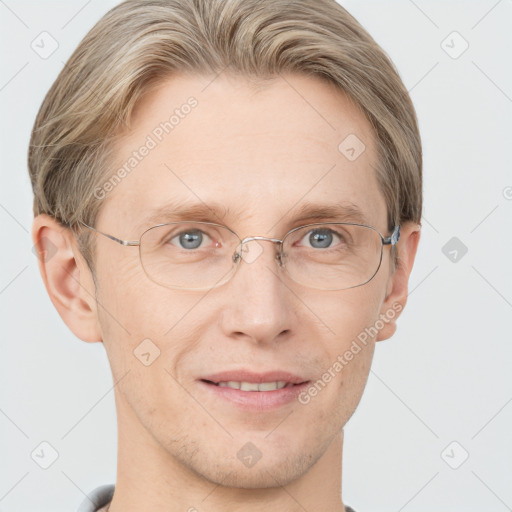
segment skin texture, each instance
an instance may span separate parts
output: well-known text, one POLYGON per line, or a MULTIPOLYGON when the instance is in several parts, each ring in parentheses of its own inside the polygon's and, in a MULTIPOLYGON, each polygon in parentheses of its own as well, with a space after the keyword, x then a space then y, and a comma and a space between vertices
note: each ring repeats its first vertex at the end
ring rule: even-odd
MULTIPOLYGON (((49 239, 58 251, 49 261, 40 260, 40 270, 52 302, 75 335, 87 342, 103 341, 112 368, 118 421, 118 475, 110 512, 154 510, 179 511, 296 511, 300 510, 345 511, 340 495, 343 427, 354 412, 366 385, 376 341, 387 339, 394 333, 399 311, 307 406, 294 402, 269 413, 245 412, 206 393, 196 380, 211 372, 242 368, 257 372, 283 368, 315 382, 349 347, 358 334, 396 306, 405 307, 408 281, 419 240, 420 226, 413 223, 402 224, 399 268, 391 273, 390 248, 385 246, 382 264, 376 276, 364 286, 342 291, 321 291, 300 286, 279 273, 273 243, 261 242, 264 252, 251 264, 242 264, 230 282, 208 292, 171 290, 149 280, 139 262, 138 247, 123 247, 97 234, 96 261, 98 290, 70 232, 44 214, 34 219, 33 238, 43 249, 49 239), (147 337, 162 351, 150 366, 144 366, 132 352, 147 337), (263 455, 253 467, 247 467, 237 458, 237 451, 251 441, 263 455)), ((280 238, 293 227, 320 219, 295 223, 294 211, 306 200, 320 205, 349 201, 363 210, 372 225, 386 237, 386 206, 375 177, 376 151, 372 130, 364 116, 343 94, 319 79, 295 74, 282 75, 264 87, 256 87, 244 79, 222 74, 218 78, 180 75, 167 80, 147 94, 137 106, 131 125, 117 147, 119 167, 173 111, 193 95, 199 103, 105 199, 95 228, 127 240, 135 240, 152 224, 145 223, 149 210, 175 200, 222 204, 242 214, 210 219, 232 228, 241 237, 257 235, 280 238), (349 161, 337 148, 348 134, 356 134, 367 148, 355 161, 349 161)))

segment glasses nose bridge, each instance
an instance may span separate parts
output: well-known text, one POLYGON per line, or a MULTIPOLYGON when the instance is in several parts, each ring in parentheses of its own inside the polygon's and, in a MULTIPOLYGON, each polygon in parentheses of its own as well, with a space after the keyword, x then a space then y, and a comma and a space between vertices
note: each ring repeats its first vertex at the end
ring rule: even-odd
POLYGON ((244 250, 244 245, 253 240, 269 241, 270 242, 279 244, 279 252, 276 256, 276 258, 280 263, 282 265, 281 257, 283 248, 283 240, 281 239, 269 237, 259 236, 252 236, 250 237, 246 237, 242 240, 240 240, 240 247, 239 245, 240 252, 235 253, 234 258, 239 261, 243 258, 241 258, 241 254, 244 250))
POLYGON ((274 243, 279 243, 282 245, 283 240, 274 238, 259 236, 253 236, 249 237, 245 237, 242 241, 241 239, 241 244, 242 246, 246 243, 253 240, 263 240, 270 241, 274 243))

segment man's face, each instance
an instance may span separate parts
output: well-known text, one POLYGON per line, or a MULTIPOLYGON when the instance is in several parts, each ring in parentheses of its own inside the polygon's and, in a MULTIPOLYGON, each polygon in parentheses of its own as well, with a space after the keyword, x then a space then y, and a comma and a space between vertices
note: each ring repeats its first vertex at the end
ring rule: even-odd
MULTIPOLYGON (((301 476, 319 460, 355 410, 367 380, 375 343, 371 339, 307 404, 296 399, 266 410, 237 406, 200 379, 227 370, 246 370, 258 373, 277 370, 293 373, 314 384, 351 346, 356 337, 380 317, 390 278, 390 249, 384 248, 383 262, 376 276, 364 286, 338 291, 322 291, 293 283, 278 267, 275 244, 262 240, 263 252, 251 264, 243 261, 231 281, 209 291, 187 291, 164 288, 148 278, 140 264, 138 247, 124 247, 98 235, 96 256, 98 313, 104 343, 117 384, 116 398, 121 431, 134 436, 158 453, 213 482, 249 488, 282 485, 301 476), (147 366, 134 353, 144 339, 145 343, 153 359, 153 343, 161 354, 147 366), (243 455, 262 456, 255 464, 243 463, 243 455)), ((296 211, 306 202, 321 206, 350 203, 362 210, 370 224, 387 237, 386 206, 375 177, 376 147, 369 123, 356 107, 330 85, 306 76, 286 75, 257 90, 242 80, 222 75, 216 78, 174 77, 146 95, 136 109, 131 128, 117 149, 117 169, 151 137, 158 143, 104 200, 96 228, 125 240, 137 240, 145 229, 168 220, 147 221, 153 210, 174 203, 209 205, 218 204, 230 211, 222 218, 211 213, 210 221, 225 224, 242 238, 256 235, 279 238, 294 227, 324 219, 297 220, 296 211), (198 104, 169 132, 157 139, 155 129, 192 96, 198 104), (354 161, 337 148, 352 133, 365 144, 365 149, 354 161)))

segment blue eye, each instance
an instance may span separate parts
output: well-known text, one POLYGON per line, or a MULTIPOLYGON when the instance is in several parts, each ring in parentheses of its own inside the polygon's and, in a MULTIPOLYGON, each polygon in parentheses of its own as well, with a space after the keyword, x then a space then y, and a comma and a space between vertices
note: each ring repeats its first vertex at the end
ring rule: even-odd
POLYGON ((208 238, 206 234, 199 230, 191 230, 182 232, 170 239, 170 243, 184 249, 195 249, 199 248, 204 240, 208 238), (175 244, 175 239, 177 241, 175 244))
POLYGON ((321 232, 317 232, 310 234, 309 239, 310 244, 315 248, 315 244, 320 244, 316 247, 322 248, 326 248, 330 246, 332 242, 333 238, 332 232, 326 232, 328 231, 321 232))
POLYGON ((309 232, 304 238, 308 238, 307 239, 310 245, 309 246, 315 249, 325 249, 330 248, 336 236, 336 238, 340 239, 339 235, 330 229, 325 228, 323 229, 315 229, 309 232))

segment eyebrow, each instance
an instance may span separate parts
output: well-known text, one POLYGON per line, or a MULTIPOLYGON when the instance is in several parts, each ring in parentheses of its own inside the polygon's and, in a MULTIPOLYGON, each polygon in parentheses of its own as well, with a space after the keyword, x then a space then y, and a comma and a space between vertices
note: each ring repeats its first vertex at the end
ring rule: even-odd
POLYGON ((320 220, 327 220, 353 222, 364 224, 368 224, 369 222, 367 217, 361 209, 355 204, 348 202, 341 202, 336 204, 326 205, 321 205, 314 203, 305 203, 296 210, 294 217, 294 221, 298 222, 320 220))
MULTIPOLYGON (((176 202, 151 210, 146 218, 138 227, 142 229, 158 224, 185 220, 222 223, 229 217, 243 217, 243 211, 234 211, 221 203, 211 202, 207 204, 202 202, 194 203, 176 202)), ((296 224, 320 221, 349 222, 364 224, 369 224, 368 218, 358 206, 347 201, 333 204, 322 204, 305 202, 295 208, 291 209, 283 215, 282 220, 288 217, 292 217, 290 223, 296 224)))

